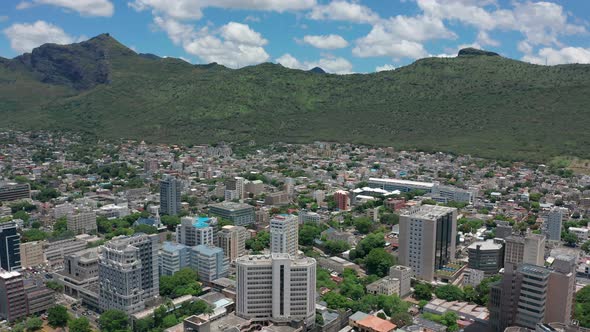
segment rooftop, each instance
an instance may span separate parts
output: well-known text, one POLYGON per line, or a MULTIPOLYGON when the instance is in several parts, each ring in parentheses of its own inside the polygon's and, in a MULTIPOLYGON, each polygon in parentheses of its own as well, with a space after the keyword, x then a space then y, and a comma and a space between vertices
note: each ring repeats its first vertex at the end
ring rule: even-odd
POLYGON ((231 211, 235 211, 245 209, 253 209, 253 206, 243 203, 238 203, 229 201, 225 201, 223 202, 211 205, 210 204, 210 208, 216 208, 223 209, 231 211))
POLYGON ((406 180, 397 179, 379 178, 369 178, 369 182, 377 182, 402 185, 415 186, 428 187, 432 187, 435 185, 432 183, 426 182, 422 182, 406 180))
POLYGON ((479 245, 480 250, 500 250, 502 249, 502 245, 497 243, 494 243, 494 241, 490 239, 491 240, 475 242, 468 247, 468 249, 476 250, 479 245))
POLYGON ((204 216, 199 216, 195 218, 193 225, 196 228, 205 228, 210 226, 211 218, 204 216))
POLYGON ((434 205, 422 205, 414 209, 411 209, 403 213, 402 216, 410 216, 414 218, 431 219, 435 219, 457 210, 454 208, 449 207, 434 205))
POLYGON ((367 315, 367 316, 357 321, 357 324, 367 327, 375 331, 380 332, 388 332, 396 329, 397 327, 396 325, 388 321, 372 315, 367 315))

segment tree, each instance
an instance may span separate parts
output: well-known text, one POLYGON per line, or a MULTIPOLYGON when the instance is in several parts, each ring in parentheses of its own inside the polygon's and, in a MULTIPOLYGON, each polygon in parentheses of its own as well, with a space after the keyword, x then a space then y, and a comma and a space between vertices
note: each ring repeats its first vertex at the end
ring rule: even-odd
POLYGON ((418 300, 423 300, 430 301, 432 298, 432 290, 433 292, 432 286, 428 284, 420 283, 421 284, 417 284, 414 288, 414 298, 418 300))
POLYGON ((563 240, 566 244, 567 245, 574 248, 578 240, 578 238, 575 234, 565 231, 567 232, 563 232, 562 237, 562 242, 563 240))
POLYGON ((48 324, 54 328, 59 327, 63 327, 67 326, 69 316, 67 310, 64 306, 60 305, 58 305, 48 309, 48 324))
POLYGON ((26 320, 25 325, 26 331, 30 332, 39 330, 41 329, 43 325, 43 321, 38 317, 31 317, 26 320))
POLYGON ((156 234, 158 231, 156 227, 149 225, 141 224, 134 227, 134 231, 137 233, 154 234, 156 234))
POLYGON ((375 248, 382 248, 385 246, 384 233, 370 233, 363 239, 359 242, 355 249, 351 250, 349 255, 351 260, 354 260, 359 258, 363 258, 368 255, 371 250, 375 248))
POLYGON ((583 245, 582 243, 581 249, 585 251, 586 253, 590 253, 590 241, 586 241, 586 243, 585 241, 583 245))
POLYGON ((361 233, 362 234, 366 234, 370 233, 373 226, 373 222, 368 218, 366 217, 363 217, 355 219, 353 223, 357 231, 361 233))
POLYGON ((393 314, 390 319, 398 328, 412 324, 413 320, 412 316, 406 312, 399 312, 393 314))
POLYGON ((201 293, 201 286, 198 281, 197 273, 193 270, 189 268, 183 268, 172 276, 162 275, 160 278, 160 295, 174 298, 185 295, 197 295, 201 293))
POLYGON ((320 234, 322 230, 321 230, 320 226, 314 223, 308 222, 303 225, 299 230, 299 244, 305 246, 310 246, 314 244, 315 239, 319 238, 320 234))
POLYGON ((269 247, 270 243, 270 233, 267 231, 261 231, 257 233, 255 237, 251 238, 246 241, 246 248, 252 250, 256 252, 259 252, 269 247))
POLYGON ((79 317, 81 318, 73 319, 69 324, 69 332, 92 332, 88 319, 85 317, 79 317))
POLYGON ((435 295, 439 298, 449 301, 459 301, 463 299, 464 295, 462 290, 458 287, 454 285, 450 284, 439 287, 435 289, 435 295))
POLYGON ((368 274, 375 274, 381 277, 387 275, 391 266, 395 265, 395 258, 384 249, 382 248, 374 248, 370 252, 364 260, 366 269, 368 274))
POLYGON ((20 210, 18 211, 12 215, 14 219, 20 219, 24 221, 26 223, 29 221, 30 217, 28 213, 23 210, 20 210))
POLYGON ((180 217, 176 216, 164 215, 161 218, 161 222, 170 230, 174 230, 177 225, 180 224, 180 217))
POLYGON ((324 247, 325 251, 330 255, 336 255, 346 251, 350 249, 350 245, 346 241, 340 240, 336 240, 334 241, 326 241, 324 247))
POLYGON ((472 286, 468 285, 463 288, 463 297, 464 301, 471 302, 473 303, 477 301, 478 297, 478 293, 477 292, 472 286))
POLYGON ((395 213, 384 213, 380 218, 380 222, 386 224, 391 225, 395 225, 399 223, 399 215, 395 213))
POLYGON ((45 284, 46 287, 56 292, 60 292, 63 291, 63 285, 57 282, 52 280, 48 280, 45 284))
POLYGON ((125 312, 115 309, 111 309, 102 313, 99 319, 99 327, 102 332, 118 332, 123 331, 127 329, 129 324, 127 316, 125 312))

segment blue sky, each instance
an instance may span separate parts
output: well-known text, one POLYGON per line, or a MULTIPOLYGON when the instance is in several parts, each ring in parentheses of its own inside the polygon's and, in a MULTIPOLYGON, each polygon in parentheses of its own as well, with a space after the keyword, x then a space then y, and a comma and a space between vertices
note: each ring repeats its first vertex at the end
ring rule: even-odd
POLYGON ((217 62, 235 68, 267 61, 278 62, 288 67, 306 69, 317 66, 334 73, 367 72, 394 68, 408 64, 419 58, 431 56, 455 56, 460 48, 471 46, 495 51, 508 57, 541 64, 590 63, 590 1, 584 0, 259 0, 3 0, 0 4, 0 56, 12 58, 45 42, 66 43, 77 42, 106 32, 138 52, 183 58, 193 63, 217 62))

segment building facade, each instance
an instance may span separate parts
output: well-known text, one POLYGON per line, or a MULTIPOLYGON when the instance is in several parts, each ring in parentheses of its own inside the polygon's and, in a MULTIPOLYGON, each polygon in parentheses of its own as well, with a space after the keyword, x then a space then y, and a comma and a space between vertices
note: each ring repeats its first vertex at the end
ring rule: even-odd
POLYGON ((160 213, 166 215, 178 215, 181 209, 181 181, 171 176, 167 176, 160 181, 160 213))
POLYGON ((68 230, 73 232, 77 234, 81 234, 85 233, 96 232, 97 228, 97 219, 95 211, 81 211, 77 213, 71 213, 67 215, 67 226, 68 230))
POLYGON ((488 240, 486 241, 481 241, 471 244, 468 248, 468 267, 470 268, 484 271, 487 276, 497 274, 503 266, 504 260, 504 247, 502 243, 497 243, 492 240, 488 240))
POLYGON ((9 272, 3 271, 0 274, 0 318, 9 322, 12 322, 26 316, 27 314, 27 305, 22 276, 19 272, 13 271, 9 272))
POLYGON ((17 230, 17 226, 15 222, 7 222, 5 223, 0 223, 0 268, 6 271, 13 271, 21 268, 20 241, 20 236, 17 230))
POLYGON ((22 268, 26 268, 38 266, 46 263, 44 252, 43 248, 45 243, 44 241, 36 241, 32 242, 20 243, 20 250, 21 264, 22 268))
POLYGON ((239 226, 245 226, 254 223, 256 219, 254 207, 248 204, 241 203, 227 202, 222 202, 217 204, 211 205, 209 207, 209 215, 227 219, 233 222, 234 225, 239 226))
POLYGON ((191 256, 190 260, 191 268, 197 271, 200 281, 210 285, 212 281, 220 278, 227 277, 229 272, 229 259, 225 256, 223 251, 221 248, 209 245, 199 245, 191 248, 191 256))
POLYGON ((560 207, 555 207, 550 210, 547 216, 546 221, 546 230, 547 240, 554 241, 560 241, 561 239, 562 224, 563 218, 563 213, 560 207))
POLYGON ((399 296, 404 297, 408 296, 411 292, 411 287, 412 269, 409 267, 400 265, 396 265, 391 267, 389 271, 389 276, 398 279, 400 284, 399 289, 399 296))
POLYGON ((285 253, 293 256, 297 255, 298 249, 298 220, 297 216, 291 215, 277 215, 270 220, 270 227, 271 253, 285 253))
POLYGON ((231 262, 235 262, 236 258, 243 256, 245 253, 245 243, 249 235, 247 229, 241 226, 226 225, 222 227, 217 236, 218 241, 218 246, 223 249, 224 254, 231 262))
POLYGON ((0 202, 5 201, 11 201, 23 199, 31 199, 31 192, 30 185, 27 183, 22 184, 14 183, 5 183, 0 185, 0 202))
POLYGON ((215 218, 203 217, 200 216, 196 217, 185 217, 181 218, 181 224, 178 225, 176 229, 176 241, 181 244, 191 247, 199 245, 214 245, 217 241, 216 235, 217 219, 215 218))
POLYGON ((191 248, 185 245, 177 243, 169 242, 164 242, 161 249, 159 253, 159 275, 166 275, 170 276, 184 268, 190 266, 190 256, 191 248))
POLYGON ((545 236, 540 234, 527 234, 525 237, 513 235, 505 238, 504 262, 504 266, 511 264, 519 265, 519 264, 524 263, 542 266, 544 263, 545 236))
POLYGON ((350 198, 348 192, 341 190, 339 190, 334 193, 333 197, 337 208, 342 211, 346 211, 349 210, 350 206, 350 198))

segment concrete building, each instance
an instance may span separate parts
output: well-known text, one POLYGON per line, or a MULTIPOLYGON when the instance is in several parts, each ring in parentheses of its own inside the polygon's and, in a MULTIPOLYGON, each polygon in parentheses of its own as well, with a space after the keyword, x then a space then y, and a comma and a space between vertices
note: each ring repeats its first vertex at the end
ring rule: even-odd
POLYGON ((431 195, 434 200, 438 202, 445 203, 452 202, 450 201, 465 203, 473 203, 474 195, 472 191, 460 188, 453 186, 446 186, 437 184, 432 187, 431 195))
POLYGON ((588 240, 589 229, 585 228, 573 227, 569 227, 568 230, 571 234, 572 233, 577 236, 579 242, 584 242, 588 240))
POLYGON ((463 285, 465 286, 470 285, 468 286, 476 287, 482 282, 485 277, 485 272, 480 270, 472 269, 468 268, 464 270, 463 279, 463 285))
POLYGON ((191 248, 190 264, 192 269, 196 270, 200 281, 210 285, 212 281, 220 278, 227 277, 229 272, 229 259, 225 257, 222 249, 218 247, 207 245, 199 245, 191 248))
POLYGON ((222 202, 217 204, 211 205, 209 207, 209 215, 227 219, 233 222, 234 225, 239 226, 245 226, 254 223, 256 219, 254 207, 248 204, 241 203, 227 202, 222 202))
POLYGON ((435 275, 435 271, 454 260, 455 256, 457 228, 457 209, 442 206, 428 205, 424 205, 409 210, 400 215, 399 234, 399 261, 401 265, 410 267, 416 277, 428 281, 434 280, 435 275))
POLYGON ((0 183, 0 202, 5 201, 11 201, 23 199, 31 199, 31 192, 30 185, 27 183, 22 184, 14 183, 0 183))
POLYGON ((235 177, 225 181, 225 190, 234 192, 235 199, 242 199, 244 198, 245 190, 245 179, 242 177, 235 177))
POLYGON ((67 217, 67 215, 74 212, 74 205, 69 203, 63 203, 65 204, 58 205, 54 207, 54 212, 53 210, 54 217, 55 219, 59 219, 63 217, 67 217))
POLYGON ((97 228, 97 223, 96 221, 97 217, 95 211, 81 211, 77 213, 71 213, 67 215, 67 226, 68 230, 73 232, 77 234, 96 232, 97 228))
POLYGON ((236 261, 237 271, 237 288, 236 315, 247 319, 266 320, 285 323, 295 321, 302 321, 308 326, 313 326, 315 322, 316 276, 316 261, 312 258, 295 258, 287 254, 274 254, 270 255, 246 256, 241 257, 236 261))
POLYGON ((434 184, 432 183, 412 181, 406 180, 392 179, 369 178, 368 182, 368 186, 372 188, 378 188, 392 192, 393 191, 398 190, 402 192, 409 192, 415 190, 420 190, 429 193, 433 190, 434 184))
POLYGON ((487 276, 497 274, 503 266, 504 260, 504 249, 503 244, 497 243, 493 240, 488 240, 486 241, 481 241, 471 244, 468 248, 468 267, 470 268, 484 271, 487 276))
POLYGON ((338 273, 343 273, 344 269, 348 269, 347 268, 355 270, 358 273, 364 273, 361 267, 354 263, 337 256, 333 256, 328 258, 324 257, 318 257, 317 262, 320 267, 337 272, 338 273))
POLYGON ((495 229, 495 237, 500 239, 504 239, 512 235, 513 229, 513 227, 506 221, 495 221, 496 225, 497 225, 495 229))
POLYGON ((553 207, 550 211, 546 219, 546 230, 547 240, 554 241, 560 241, 561 239, 562 224, 563 218, 563 213, 560 207, 553 207))
POLYGON ((265 205, 285 205, 289 204, 290 200, 289 195, 286 191, 279 191, 281 192, 268 193, 265 197, 265 205))
POLYGON ((195 217, 185 217, 181 218, 181 224, 177 225, 176 232, 176 242, 191 247, 199 245, 213 245, 217 242, 216 235, 217 219, 206 217, 199 216, 195 217))
POLYGON ((20 236, 17 231, 17 226, 15 222, 7 222, 5 223, 0 223, 0 268, 6 271, 13 271, 21 268, 20 247, 20 236))
POLYGON ((298 216, 299 222, 299 223, 303 224, 309 222, 315 223, 319 223, 321 219, 320 215, 318 213, 309 211, 300 211, 298 216))
POLYGON ((375 295, 388 295, 386 296, 395 295, 400 295, 400 280, 396 278, 390 276, 386 276, 376 281, 371 283, 366 286, 367 293, 375 295))
POLYGON ((19 272, 14 271, 8 272, 4 271, 0 271, 0 318, 9 322, 13 322, 27 315, 27 305, 22 276, 19 272))
POLYGON ((285 253, 294 256, 298 254, 298 218, 293 215, 277 215, 270 220, 270 248, 272 253, 285 253))
POLYGON ((338 209, 342 211, 346 211, 349 210, 350 206, 350 198, 348 194, 348 192, 341 190, 334 192, 334 200, 338 209))
POLYGON ((538 234, 528 234, 524 237, 520 236, 510 236, 504 239, 505 240, 504 261, 504 266, 511 264, 519 265, 519 264, 524 263, 542 266, 544 263, 545 236, 538 234))
POLYGON ((398 279, 400 284, 399 289, 399 297, 405 297, 411 294, 411 288, 412 268, 400 265, 396 265, 391 267, 389 271, 389 276, 398 279))
POLYGON ((101 310, 118 309, 130 314, 143 310, 146 306, 146 302, 159 295, 158 260, 158 234, 147 235, 139 233, 132 236, 117 236, 99 248, 99 279, 100 287, 99 300, 101 310))
POLYGON ((227 225, 222 227, 217 236, 217 240, 218 246, 222 248, 225 256, 231 261, 229 262, 234 262, 239 257, 245 255, 245 242, 249 237, 249 233, 245 227, 239 226, 227 225))
POLYGON ((568 323, 572 317, 572 310, 575 285, 575 258, 563 255, 556 257, 552 267, 545 267, 529 264, 522 264, 515 268, 512 264, 506 267, 502 280, 492 285, 490 295, 490 326, 493 331, 501 331, 510 326, 517 326, 534 329, 537 324, 552 322, 568 323))
POLYGON ((184 268, 190 266, 191 247, 182 244, 170 242, 164 242, 161 249, 159 253, 159 275, 166 275, 170 276, 184 268))
POLYGON ((27 284, 25 281, 24 285, 27 305, 27 315, 38 315, 45 312, 56 304, 55 299, 55 293, 53 290, 49 289, 42 284, 40 285, 33 283, 27 284))
POLYGON ((253 195, 251 196, 257 196, 261 194, 263 192, 264 188, 264 183, 260 180, 254 180, 252 181, 246 181, 244 189, 246 193, 249 193, 253 195))
POLYGON ((87 241, 82 240, 78 238, 68 238, 70 239, 58 240, 59 241, 46 242, 44 252, 45 250, 45 257, 48 263, 52 265, 58 265, 64 263, 64 256, 81 251, 85 249, 87 245, 87 241))
POLYGON ((98 248, 90 248, 87 249, 68 254, 64 256, 64 269, 58 273, 58 278, 61 279, 64 289, 64 293, 75 298, 80 298, 82 293, 92 285, 97 285, 98 279, 99 261, 98 248))
POLYGON ((181 181, 171 176, 166 176, 160 182, 160 213, 164 215, 178 215, 181 209, 181 181))
POLYGON ((21 264, 22 268, 26 268, 38 266, 46 263, 43 247, 44 247, 45 243, 44 241, 36 241, 34 242, 28 242, 20 244, 20 250, 21 264))

